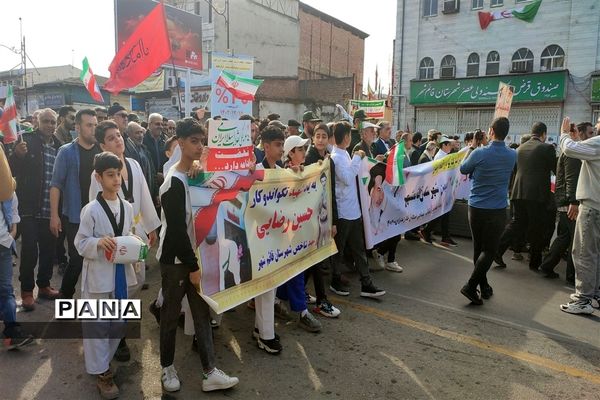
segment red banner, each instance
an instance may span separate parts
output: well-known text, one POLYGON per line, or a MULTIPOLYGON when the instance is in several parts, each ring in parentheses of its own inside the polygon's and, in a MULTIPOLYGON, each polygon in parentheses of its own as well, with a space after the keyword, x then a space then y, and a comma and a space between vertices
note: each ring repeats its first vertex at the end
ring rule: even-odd
POLYGON ((136 29, 121 47, 109 67, 111 76, 104 86, 104 89, 112 93, 117 93, 124 89, 133 88, 147 78, 159 67, 171 58, 171 49, 165 21, 164 5, 160 3, 138 24, 136 29))

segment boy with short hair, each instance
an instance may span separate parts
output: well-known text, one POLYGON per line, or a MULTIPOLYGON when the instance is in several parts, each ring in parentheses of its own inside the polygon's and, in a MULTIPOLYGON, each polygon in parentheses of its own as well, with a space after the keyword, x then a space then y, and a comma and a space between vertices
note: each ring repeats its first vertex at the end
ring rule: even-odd
POLYGON ((194 322, 198 348, 201 358, 204 375, 202 386, 203 391, 221 390, 233 387, 239 382, 238 378, 229 376, 214 366, 215 359, 209 308, 198 292, 201 276, 195 251, 196 243, 194 223, 188 184, 188 173, 194 162, 202 157, 204 129, 194 118, 186 118, 177 123, 176 133, 181 151, 181 159, 170 168, 160 189, 160 197, 162 206, 160 242, 157 257, 160 261, 164 301, 160 310, 160 354, 162 370, 162 386, 168 393, 180 390, 180 382, 173 363, 174 359, 176 334, 182 298, 187 295, 194 322))
MULTIPOLYGON (((130 235, 133 222, 133 208, 128 202, 120 199, 118 193, 121 187, 121 176, 122 162, 115 154, 104 152, 95 156, 94 162, 95 178, 103 188, 94 199, 82 209, 79 228, 74 239, 75 248, 83 258, 82 281, 82 299, 126 299, 128 287, 134 286, 137 282, 134 267, 130 264, 114 264, 106 258, 105 253, 116 249, 115 237, 130 235)), ((95 321, 89 325, 84 323, 82 327, 84 335, 83 343, 86 372, 97 376, 97 386, 102 398, 111 399, 119 397, 119 390, 114 382, 109 363, 117 350, 121 337, 111 338, 109 332, 113 332, 117 323, 123 325, 123 321, 104 321, 100 324, 95 321), (86 338, 93 335, 94 339, 86 338)))

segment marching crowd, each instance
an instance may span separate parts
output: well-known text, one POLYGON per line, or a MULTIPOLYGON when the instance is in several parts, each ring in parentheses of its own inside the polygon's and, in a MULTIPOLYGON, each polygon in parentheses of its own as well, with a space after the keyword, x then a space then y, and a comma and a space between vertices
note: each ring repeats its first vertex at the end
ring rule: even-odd
MULTIPOLYGON (((145 122, 116 103, 107 108, 77 110, 70 106, 39 110, 20 124, 25 131, 17 142, 6 145, 0 153, 0 198, 2 202, 0 230, 0 316, 4 323, 4 345, 14 349, 32 342, 32 337, 18 326, 12 280, 15 239, 20 237, 19 272, 21 305, 26 312, 35 310, 34 287, 40 299, 72 299, 79 281, 83 299, 124 299, 148 288, 145 282, 146 265, 110 264, 102 254, 116 247, 115 237, 135 234, 151 246, 156 246, 163 284, 150 308, 160 325, 160 358, 164 391, 178 391, 181 385, 174 365, 176 332, 183 304, 186 310, 186 333, 194 334, 193 347, 200 355, 204 373, 202 387, 206 392, 234 387, 239 381, 217 368, 211 328, 221 322, 197 292, 201 281, 187 178, 199 173, 207 139, 207 125, 220 117, 204 118, 203 110, 177 122, 152 113, 145 122), (59 290, 51 286, 54 264, 63 278, 59 290)), ((383 297, 386 292, 375 284, 370 273, 375 270, 403 271, 395 256, 400 237, 432 244, 434 232, 441 232, 440 246, 458 246, 449 233, 450 212, 420 227, 366 249, 357 183, 361 161, 365 156, 384 163, 393 147, 402 142, 405 150, 404 167, 437 160, 456 152, 466 152, 460 171, 470 177, 469 220, 474 246, 473 273, 460 292, 476 305, 494 294, 486 275, 493 262, 505 269, 502 255, 511 248, 514 260, 523 259, 522 252, 529 252, 529 268, 553 279, 559 276, 554 270, 563 256, 567 261, 567 281, 575 285, 575 293, 560 309, 570 313, 592 313, 600 298, 600 186, 600 121, 595 127, 590 123, 572 124, 567 117, 562 125, 558 159, 555 147, 546 143, 547 126, 536 122, 515 151, 504 142, 510 130, 508 118, 495 118, 488 131, 466 132, 463 145, 457 136, 447 136, 432 128, 425 137, 420 133, 398 131, 393 137, 389 121, 374 122, 363 110, 357 110, 350 121, 324 123, 313 111, 305 111, 300 122, 291 119, 285 125, 275 113, 262 120, 246 115, 239 118, 250 121, 256 168, 289 168, 295 171, 328 158, 331 162, 332 230, 338 254, 249 302, 256 315, 252 333, 259 348, 272 355, 282 352, 282 344, 275 330, 275 317, 297 321, 300 327, 314 333, 321 330, 321 323, 315 314, 335 319, 341 312, 328 298, 326 288, 340 296, 350 295, 349 282, 343 273, 345 265, 359 273, 361 297, 383 297), (307 279, 312 277, 315 297, 309 293, 307 279), (554 190, 551 186, 551 173, 557 176, 554 190), (510 198, 510 222, 505 222, 510 198), (555 241, 550 242, 558 219, 555 241), (328 286, 324 281, 327 274, 332 275, 328 286)), ((105 399, 119 396, 110 367, 111 360, 127 361, 131 354, 124 338, 83 338, 86 372, 96 376, 98 389, 105 399)))

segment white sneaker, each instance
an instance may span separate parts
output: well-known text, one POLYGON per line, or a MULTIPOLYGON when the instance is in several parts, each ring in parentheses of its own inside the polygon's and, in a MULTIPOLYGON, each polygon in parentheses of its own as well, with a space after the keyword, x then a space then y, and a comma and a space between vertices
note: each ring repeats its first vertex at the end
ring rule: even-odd
MULTIPOLYGON (((600 309, 600 296, 594 296, 591 300, 591 306, 596 309, 600 309)), ((576 301, 580 300, 576 293, 574 293, 570 295, 570 299, 574 301, 576 301)))
POLYGON ((384 270, 385 263, 384 258, 383 256, 379 254, 377 250, 373 250, 372 253, 373 258, 373 262, 370 263, 370 271, 379 271, 384 270))
POLYGON ((205 392, 218 390, 222 390, 230 388, 238 384, 240 380, 236 377, 231 377, 222 371, 215 367, 208 375, 205 375, 202 384, 202 390, 205 392))
POLYGON ((403 268, 395 261, 391 262, 388 262, 386 265, 385 269, 389 271, 396 272, 401 273, 399 272, 403 272, 403 268))
POLYGON ((578 300, 576 301, 570 301, 569 303, 560 305, 560 309, 565 312, 573 314, 591 314, 595 311, 591 304, 591 301, 587 300, 578 300))
POLYGON ((180 382, 178 377, 177 372, 174 367, 174 365, 168 366, 170 367, 163 368, 161 382, 162 380, 162 385, 165 391, 170 392, 175 392, 180 390, 180 382))

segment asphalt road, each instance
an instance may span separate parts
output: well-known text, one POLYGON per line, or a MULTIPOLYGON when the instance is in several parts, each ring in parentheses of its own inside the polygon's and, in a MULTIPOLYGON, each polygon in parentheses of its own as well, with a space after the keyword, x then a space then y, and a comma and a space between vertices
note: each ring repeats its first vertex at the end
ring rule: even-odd
MULTIPOLYGON (((459 292, 471 270, 471 241, 460 240, 458 248, 450 249, 403 241, 399 245, 397 261, 406 269, 400 274, 384 271, 372 274, 376 283, 389 293, 380 301, 359 298, 358 278, 351 273, 352 293, 346 299, 331 295, 330 299, 343 310, 336 320, 322 318, 323 332, 316 334, 305 332, 292 323, 277 322, 276 330, 281 336, 284 349, 280 356, 271 356, 259 350, 251 336, 254 312, 243 305, 224 315, 222 327, 214 331, 218 367, 240 378, 240 384, 230 391, 206 394, 201 392, 201 371, 199 355, 191 351, 191 338, 179 332, 175 365, 182 381, 182 390, 174 394, 162 394, 160 382, 158 326, 150 313, 144 313, 141 339, 128 341, 133 359, 126 363, 112 362, 122 399, 194 399, 198 398, 269 399, 574 399, 600 399, 600 318, 596 316, 573 316, 561 312, 558 307, 574 289, 565 286, 563 279, 549 280, 530 272, 525 262, 509 261, 506 270, 491 269, 488 278, 496 294, 482 306, 471 306, 459 292)), ((94 378, 85 373, 81 340, 38 340, 35 344, 16 352, 0 351, 0 399, 99 399, 94 378)), ((40 299, 36 311, 17 314, 22 321, 49 320, 53 314, 53 303, 40 299)), ((141 292, 144 311, 160 287, 160 273, 153 267, 146 276, 151 289, 141 292)), ((59 287, 60 277, 55 276, 53 282, 59 287)), ((564 279, 563 262, 558 271, 564 279)))

